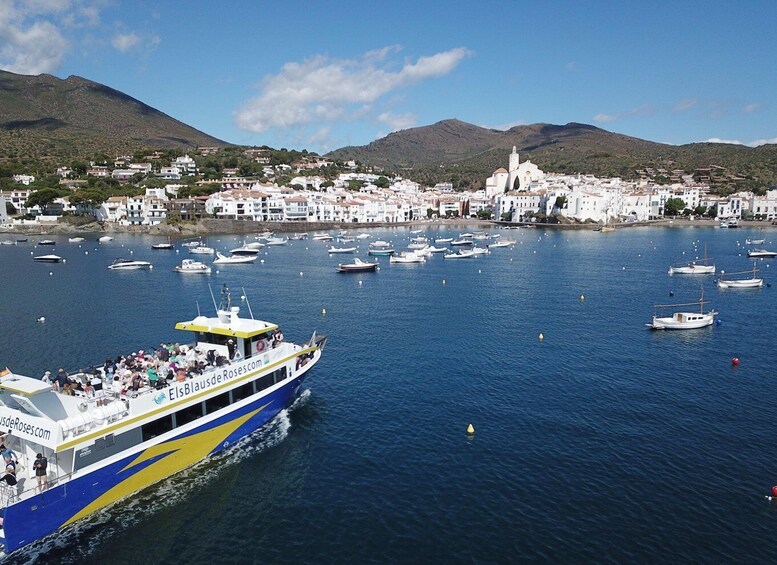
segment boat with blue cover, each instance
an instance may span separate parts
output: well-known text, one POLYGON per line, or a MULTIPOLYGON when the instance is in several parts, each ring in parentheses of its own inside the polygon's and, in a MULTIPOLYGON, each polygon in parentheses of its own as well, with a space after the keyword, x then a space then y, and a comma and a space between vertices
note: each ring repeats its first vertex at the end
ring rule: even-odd
POLYGON ((284 341, 277 324, 254 318, 248 305, 249 318, 240 316, 240 308, 232 305, 227 290, 213 318, 202 315, 175 325, 194 338, 188 345, 175 346, 178 363, 174 377, 160 371, 135 390, 117 390, 109 366, 69 376, 72 380, 92 383, 95 395, 68 395, 53 390, 51 384, 6 370, 0 373, 0 429, 10 431, 3 441, 16 457, 16 479, 0 482, 0 502, 2 509, 1 545, 6 554, 47 536, 227 448, 258 429, 295 400, 310 369, 319 361, 327 338, 314 333, 308 342, 299 344, 284 341), (39 453, 47 460, 44 487, 40 487, 33 467, 39 453))

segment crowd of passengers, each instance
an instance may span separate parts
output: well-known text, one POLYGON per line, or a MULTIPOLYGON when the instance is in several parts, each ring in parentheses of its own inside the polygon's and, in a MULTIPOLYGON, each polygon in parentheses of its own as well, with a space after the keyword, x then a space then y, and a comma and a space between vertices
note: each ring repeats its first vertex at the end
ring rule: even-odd
MULTIPOLYGON (((181 382, 199 375, 213 367, 218 367, 242 358, 232 338, 227 341, 228 357, 218 354, 216 350, 212 349, 206 351, 201 348, 177 343, 161 344, 159 348, 151 352, 140 350, 127 355, 121 355, 115 359, 106 359, 102 369, 82 370, 71 376, 61 367, 53 377, 50 371, 46 371, 41 380, 51 385, 53 391, 68 395, 84 396, 93 401, 99 406, 104 404, 106 396, 122 397, 147 389, 161 389, 175 382, 181 382)), ((278 330, 270 334, 268 344, 273 348, 278 347, 283 340, 282 331, 278 330)))

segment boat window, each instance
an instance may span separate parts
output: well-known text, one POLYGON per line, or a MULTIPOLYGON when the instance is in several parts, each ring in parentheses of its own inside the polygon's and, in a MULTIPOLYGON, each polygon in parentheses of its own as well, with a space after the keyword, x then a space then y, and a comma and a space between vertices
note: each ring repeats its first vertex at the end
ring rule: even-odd
POLYGON ((108 434, 105 438, 105 443, 106 447, 109 447, 115 445, 115 438, 114 434, 108 434))
POLYGON ((142 436, 143 442, 163 434, 173 429, 173 420, 172 415, 167 415, 141 426, 142 436))
POLYGON ((256 391, 258 392, 267 388, 268 388, 274 384, 273 374, 269 373, 261 377, 255 381, 256 387, 256 391))
POLYGON ((226 392, 217 396, 206 400, 205 403, 206 413, 210 414, 218 410, 226 407, 230 405, 229 396, 229 392, 226 392))
POLYGON ((232 391, 232 401, 235 402, 249 397, 254 393, 253 384, 252 382, 248 382, 233 390, 232 391))
POLYGON ((203 416, 203 407, 202 403, 198 403, 180 410, 175 413, 175 417, 176 427, 182 426, 203 416))
POLYGON ((286 379, 286 367, 280 367, 282 368, 278 369, 273 373, 274 377, 274 382, 276 383, 281 382, 281 381, 286 379))

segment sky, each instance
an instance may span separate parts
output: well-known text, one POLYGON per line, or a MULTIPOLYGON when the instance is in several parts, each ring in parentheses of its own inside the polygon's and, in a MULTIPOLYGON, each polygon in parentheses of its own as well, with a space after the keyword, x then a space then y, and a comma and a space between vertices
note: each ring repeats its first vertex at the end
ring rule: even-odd
POLYGON ((230 143, 325 152, 348 145, 363 145, 396 131, 453 118, 483 127, 504 129, 523 124, 580 122, 651 141, 674 144, 710 141, 756 145, 777 142, 777 5, 772 1, 547 1, 385 1, 143 0, 0 0, 0 69, 21 74, 76 75, 110 86, 202 131, 230 143))

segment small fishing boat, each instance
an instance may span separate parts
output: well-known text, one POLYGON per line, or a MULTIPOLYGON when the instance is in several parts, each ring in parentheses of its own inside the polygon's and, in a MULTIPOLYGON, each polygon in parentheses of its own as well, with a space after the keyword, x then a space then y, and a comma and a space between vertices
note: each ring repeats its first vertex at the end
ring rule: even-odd
POLYGON ((421 263, 425 262, 425 256, 412 252, 405 252, 398 255, 393 255, 389 258, 390 263, 405 264, 417 263, 421 263))
POLYGON ((331 241, 335 238, 334 237, 328 234, 318 234, 320 235, 315 235, 312 239, 315 241, 331 241))
POLYGON ((514 245, 517 243, 513 240, 501 240, 486 246, 490 249, 498 248, 507 247, 514 245))
POLYGON ((42 240, 38 241, 38 245, 44 246, 45 245, 51 246, 56 245, 56 241, 52 240, 44 239, 46 240, 42 240))
POLYGON ((157 250, 170 250, 174 249, 174 245, 170 242, 164 242, 160 243, 154 244, 150 248, 157 250))
POLYGON ((211 267, 201 262, 191 259, 184 259, 181 265, 175 267, 174 270, 180 273, 189 274, 211 274, 211 267))
POLYGON ((473 241, 469 239, 465 239, 461 238, 463 239, 452 240, 450 243, 451 246, 463 246, 474 245, 473 241))
POLYGON ((484 248, 475 246, 470 251, 475 255, 482 255, 489 254, 490 252, 488 248, 484 248))
POLYGON ((735 273, 726 273, 725 275, 721 274, 721 278, 717 281, 718 288, 761 288, 764 281, 762 277, 756 277, 757 269, 755 265, 754 265, 752 270, 735 273), (748 278, 743 278, 742 275, 752 275, 748 278))
POLYGON ((329 248, 327 252, 331 254, 341 254, 352 253, 356 251, 358 249, 355 247, 338 248, 333 246, 329 248))
POLYGON ((467 251, 460 251, 457 253, 450 253, 443 255, 443 259, 457 259, 470 258, 476 255, 470 250, 467 251))
POLYGON ((215 251, 213 248, 205 246, 199 246, 188 249, 190 254, 206 254, 211 255, 215 253, 215 251))
POLYGON ((763 228, 759 229, 759 234, 758 238, 750 238, 746 239, 745 243, 748 245, 763 245, 765 242, 765 238, 763 238, 763 228))
POLYGON ((247 264, 254 263, 257 259, 256 255, 240 255, 226 256, 216 251, 216 258, 213 262, 213 264, 247 264))
POLYGON ((33 260, 37 262, 42 262, 57 263, 62 261, 62 257, 56 255, 50 254, 52 255, 45 255, 33 257, 33 260))
POLYGON ((381 240, 377 240, 371 243, 370 242, 370 247, 390 247, 392 243, 385 241, 381 240))
POLYGON ((0 245, 10 246, 11 245, 16 245, 16 242, 13 240, 2 240, 4 241, 0 241, 0 245))
POLYGON ((701 298, 698 302, 693 303, 660 305, 653 305, 656 312, 653 317, 652 322, 645 325, 653 329, 677 330, 698 329, 712 325, 714 321, 714 317, 718 314, 714 309, 704 313, 704 305, 708 303, 703 297, 703 288, 701 298), (667 317, 659 316, 658 313, 664 309, 692 306, 699 305, 699 312, 694 312, 684 311, 674 312, 671 316, 667 317))
POLYGON ((343 273, 372 272, 377 270, 378 265, 377 261, 373 263, 361 261, 359 258, 355 258, 352 263, 338 265, 337 272, 343 273))
POLYGON ((182 243, 181 245, 185 247, 191 248, 196 247, 204 245, 203 244, 201 240, 197 239, 198 240, 192 240, 182 243))
POLYGON ((83 237, 72 237, 68 239, 68 242, 73 243, 77 243, 85 241, 85 238, 83 237))
POLYGON ((443 247, 427 246, 424 250, 426 252, 430 254, 441 253, 445 253, 448 249, 443 247))
POLYGON ((374 256, 390 256, 394 254, 395 250, 390 247, 377 247, 375 248, 371 248, 368 250, 368 254, 374 256))
POLYGON ((747 252, 748 257, 753 258, 772 258, 777 257, 777 252, 764 249, 752 249, 747 252))
POLYGON ((711 259, 707 255, 707 247, 705 243, 704 253, 704 257, 699 260, 677 263, 669 267, 668 272, 669 275, 678 274, 702 275, 705 274, 714 274, 716 270, 716 266, 714 264, 710 264, 711 259))
POLYGON ((109 242, 114 240, 115 239, 111 236, 103 236, 98 239, 98 242, 109 242))
POLYGON ((28 242, 28 238, 17 238, 16 241, 18 243, 24 243, 28 242))
POLYGON ((153 267, 151 263, 146 261, 136 260, 130 260, 122 258, 116 258, 108 268, 108 269, 115 270, 129 270, 148 269, 152 269, 153 267))
POLYGON ((439 244, 446 243, 451 243, 453 240, 453 238, 436 238, 435 241, 435 243, 439 244))
POLYGON ((364 233, 357 235, 356 238, 361 240, 370 238, 371 237, 370 235, 366 233, 364 233))
POLYGON ((296 233, 290 236, 289 237, 290 240, 302 240, 307 239, 308 235, 306 231, 302 233, 296 233))

